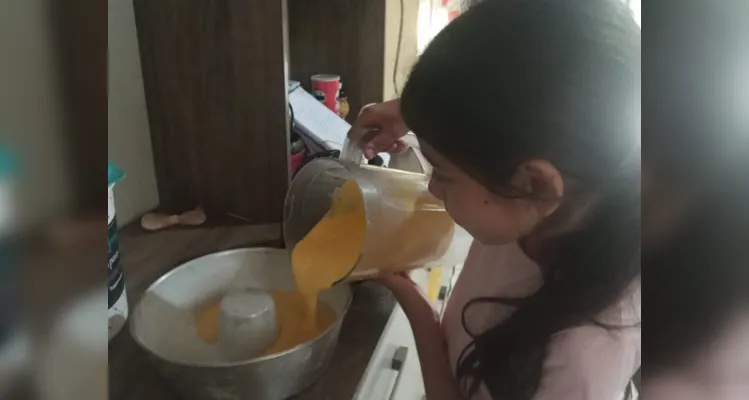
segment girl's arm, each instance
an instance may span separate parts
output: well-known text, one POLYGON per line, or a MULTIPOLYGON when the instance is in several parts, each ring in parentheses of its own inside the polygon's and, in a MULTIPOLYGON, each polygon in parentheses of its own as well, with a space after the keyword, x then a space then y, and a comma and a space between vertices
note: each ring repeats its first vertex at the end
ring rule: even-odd
POLYGON ((422 372, 427 400, 463 400, 458 382, 454 376, 449 364, 447 345, 440 326, 439 317, 425 296, 410 278, 400 275, 388 275, 378 279, 381 283, 390 288, 410 322, 414 336, 422 372))

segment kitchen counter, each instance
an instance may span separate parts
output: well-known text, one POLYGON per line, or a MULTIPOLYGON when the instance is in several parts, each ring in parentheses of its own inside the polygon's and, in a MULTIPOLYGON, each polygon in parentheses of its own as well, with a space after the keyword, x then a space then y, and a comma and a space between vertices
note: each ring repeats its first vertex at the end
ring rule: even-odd
MULTIPOLYGON (((130 227, 122 230, 120 234, 120 249, 131 310, 146 289, 162 275, 187 260, 210 253, 233 248, 262 246, 279 247, 280 227, 276 225, 259 226, 238 226, 191 229, 176 229, 153 233, 130 227)), ((329 367, 318 382, 293 400, 341 400, 353 398, 357 388, 395 304, 393 297, 385 288, 373 283, 361 283, 353 286, 354 299, 343 322, 338 343, 329 367)), ((180 400, 151 365, 145 351, 135 344, 126 325, 121 332, 109 342, 109 388, 111 400, 180 400)))

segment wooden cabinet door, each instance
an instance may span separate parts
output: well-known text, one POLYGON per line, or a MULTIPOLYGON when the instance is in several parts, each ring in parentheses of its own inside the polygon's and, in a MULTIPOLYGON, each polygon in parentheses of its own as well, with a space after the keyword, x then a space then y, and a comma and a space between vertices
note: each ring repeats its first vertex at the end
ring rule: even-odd
POLYGON ((289 133, 286 83, 287 63, 286 0, 134 0, 134 4, 146 97, 161 207, 169 211, 179 212, 201 205, 213 221, 232 214, 254 223, 276 223, 282 220, 283 203, 289 180, 289 133))

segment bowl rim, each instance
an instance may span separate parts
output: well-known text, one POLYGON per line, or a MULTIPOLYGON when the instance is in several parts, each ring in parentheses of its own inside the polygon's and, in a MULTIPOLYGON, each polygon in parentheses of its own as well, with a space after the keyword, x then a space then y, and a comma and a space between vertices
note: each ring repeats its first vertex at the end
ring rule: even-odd
MULTIPOLYGON (((240 361, 226 362, 194 362, 177 359, 171 359, 158 354, 146 345, 136 331, 136 318, 128 318, 129 332, 134 341, 151 356, 168 363, 188 367, 199 367, 222 368, 247 366, 269 360, 282 357, 306 346, 311 345, 330 333, 337 325, 341 325, 344 318, 349 309, 353 299, 353 295, 350 285, 345 283, 337 283, 335 287, 345 285, 346 299, 340 316, 326 329, 311 339, 286 350, 271 354, 240 361)), ((180 270, 185 268, 191 263, 201 259, 234 253, 255 252, 279 252, 289 253, 284 249, 261 247, 244 247, 210 253, 187 260, 162 275, 151 284, 142 294, 133 310, 132 316, 137 315, 143 306, 144 297, 171 276, 180 270)))

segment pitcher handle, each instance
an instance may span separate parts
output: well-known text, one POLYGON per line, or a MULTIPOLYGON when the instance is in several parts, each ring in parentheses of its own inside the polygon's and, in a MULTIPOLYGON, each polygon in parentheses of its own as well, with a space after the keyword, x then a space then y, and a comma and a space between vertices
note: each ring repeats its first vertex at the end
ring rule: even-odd
MULTIPOLYGON (((342 147, 342 151, 340 156, 340 160, 357 164, 361 164, 363 159, 363 149, 364 147, 378 131, 377 129, 366 131, 358 131, 362 132, 352 136, 347 136, 342 147)), ((408 133, 400 139, 406 144, 407 148, 414 148, 419 149, 420 147, 415 135, 411 132, 408 133)), ((419 159, 423 163, 422 157, 420 154, 419 159)))
POLYGON ((376 130, 372 130, 368 131, 358 131, 356 134, 347 136, 342 147, 342 151, 339 159, 346 162, 350 162, 356 164, 361 164, 363 159, 363 148, 366 142, 364 138, 369 138, 378 132, 376 130))

